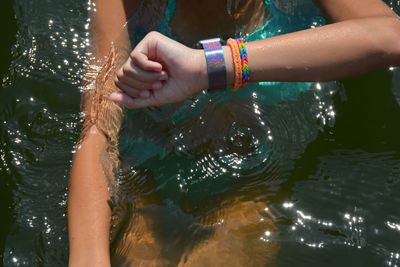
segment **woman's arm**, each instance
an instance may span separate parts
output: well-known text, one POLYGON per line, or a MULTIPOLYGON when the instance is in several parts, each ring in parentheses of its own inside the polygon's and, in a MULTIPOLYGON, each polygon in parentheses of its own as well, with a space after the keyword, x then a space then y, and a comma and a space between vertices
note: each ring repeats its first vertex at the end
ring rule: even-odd
POLYGON ((107 204, 109 197, 107 178, 103 172, 102 163, 100 156, 105 153, 106 137, 93 126, 92 130, 87 134, 86 138, 82 143, 74 158, 70 178, 68 200, 69 263, 69 266, 83 267, 90 266, 110 266, 109 245, 109 223, 111 211, 107 204))
MULTIPOLYGON (((400 64, 400 21, 398 16, 380 0, 318 0, 320 5, 329 18, 335 23, 321 27, 283 35, 259 41, 251 42, 247 44, 251 81, 325 81, 336 80, 363 73, 375 69, 400 64)), ((139 108, 181 101, 208 87, 205 58, 202 50, 192 50, 156 33, 152 33, 144 39, 132 53, 131 57, 117 74, 116 84, 126 93, 111 94, 111 99, 130 108, 139 108), (130 91, 140 80, 140 70, 146 70, 150 60, 163 63, 168 73, 169 78, 159 90, 152 90, 149 97, 130 98, 130 91), (149 60, 143 61, 143 54, 150 55, 149 60)), ((228 83, 233 84, 233 68, 230 49, 224 46, 224 52, 228 75, 228 83)), ((140 89, 151 89, 143 85, 140 89)), ((153 80, 159 87, 159 81, 153 80)))
MULTIPOLYGON (((112 168, 117 162, 117 145, 119 126, 121 119, 121 111, 118 106, 107 101, 107 95, 115 90, 114 84, 107 82, 107 68, 112 69, 115 59, 115 54, 111 54, 97 79, 105 79, 96 83, 95 88, 85 93, 84 111, 85 115, 84 127, 80 143, 73 160, 70 178, 68 200, 69 262, 69 266, 85 267, 92 266, 110 266, 109 243, 109 226, 111 210, 108 203, 110 198, 109 193, 110 180, 112 175, 112 168)), ((95 64, 100 59, 100 63, 108 55, 112 42, 117 39, 127 45, 127 36, 122 30, 128 16, 127 10, 132 10, 138 1, 129 1, 129 6, 121 0, 97 0, 95 8, 98 10, 92 16, 91 39, 93 43, 91 51, 95 60, 90 64, 95 64)))
POLYGON ((325 81, 336 80, 367 72, 371 70, 399 64, 400 60, 400 20, 396 17, 370 17, 347 20, 317 28, 280 36, 261 41, 252 42, 248 44, 248 52, 250 64, 250 69, 253 81, 325 81))
POLYGON ((255 81, 265 80, 286 81, 323 81, 336 80, 366 72, 370 70, 400 64, 400 21, 398 16, 383 2, 379 0, 359 0, 355 1, 339 0, 317 0, 325 14, 335 23, 318 28, 280 36, 263 41, 249 44, 249 57, 252 61, 253 69, 252 76, 255 81), (268 61, 268 64, 263 64, 263 61, 268 61))
POLYGON ((354 19, 358 19, 372 17, 395 17, 397 16, 383 1, 379 0, 357 0, 353 1, 339 0, 314 0, 315 3, 319 5, 321 9, 328 18, 333 22, 338 22, 346 20, 354 19))

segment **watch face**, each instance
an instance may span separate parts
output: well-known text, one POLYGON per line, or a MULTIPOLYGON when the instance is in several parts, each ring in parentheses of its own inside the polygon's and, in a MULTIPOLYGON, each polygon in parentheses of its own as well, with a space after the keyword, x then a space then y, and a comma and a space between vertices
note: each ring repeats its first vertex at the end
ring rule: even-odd
POLYGON ((208 39, 200 40, 195 46, 197 49, 208 48, 214 43, 217 44, 222 44, 222 39, 220 38, 211 38, 213 39, 208 39))
POLYGON ((203 45, 214 43, 219 43, 220 45, 221 41, 221 38, 214 38, 210 39, 207 39, 199 41, 200 44, 203 45))

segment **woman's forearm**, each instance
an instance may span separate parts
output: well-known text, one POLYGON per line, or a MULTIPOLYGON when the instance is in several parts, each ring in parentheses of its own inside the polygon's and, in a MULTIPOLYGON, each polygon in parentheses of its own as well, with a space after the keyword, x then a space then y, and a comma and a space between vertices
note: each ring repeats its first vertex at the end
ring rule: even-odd
POLYGON ((110 266, 109 247, 109 233, 110 209, 108 205, 109 196, 107 178, 103 171, 101 158, 106 152, 106 141, 104 136, 93 126, 83 142, 82 142, 75 155, 72 168, 69 187, 68 216, 68 224, 70 251, 69 266, 83 267, 88 266, 110 266))
MULTIPOLYGON (((378 17, 374 18, 368 18, 349 20, 320 27, 253 42, 247 44, 250 72, 252 81, 324 81, 337 80, 387 66, 400 64, 400 20, 396 17, 378 17)), ((225 48, 228 72, 231 85, 233 82, 233 68, 230 58, 230 50, 225 48)))
POLYGON ((399 18, 383 1, 371 0, 314 0, 321 8, 327 17, 335 23, 325 26, 284 35, 248 44, 250 65, 253 81, 322 81, 337 80, 369 71, 375 69, 400 64, 400 23, 399 18))

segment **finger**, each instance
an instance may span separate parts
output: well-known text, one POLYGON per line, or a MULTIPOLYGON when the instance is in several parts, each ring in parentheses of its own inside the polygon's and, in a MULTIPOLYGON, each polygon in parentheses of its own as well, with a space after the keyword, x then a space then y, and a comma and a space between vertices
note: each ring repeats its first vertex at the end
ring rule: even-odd
POLYGON ((143 108, 145 107, 158 106, 154 98, 151 97, 143 99, 139 98, 133 98, 129 96, 126 94, 118 92, 119 93, 112 93, 109 97, 110 100, 118 103, 128 108, 133 109, 143 108))
POLYGON ((124 93, 118 92, 114 92, 116 93, 112 93, 109 97, 109 101, 110 100, 117 103, 122 105, 128 108, 132 105, 133 99, 133 98, 128 95, 124 93))
POLYGON ((152 84, 144 83, 128 77, 124 77, 120 79, 116 78, 115 78, 114 82, 121 90, 125 90, 126 86, 141 92, 148 90, 158 90, 162 89, 163 85, 162 81, 158 81, 152 84))
POLYGON ((125 75, 141 81, 144 82, 148 82, 163 81, 168 79, 168 77, 167 73, 163 70, 159 72, 151 71, 145 71, 138 66, 134 64, 133 60, 128 60, 123 66, 117 73, 118 78, 119 77, 125 75))
POLYGON ((125 84, 126 85, 132 88, 134 88, 138 90, 146 90, 153 89, 157 90, 161 88, 163 86, 162 85, 161 81, 157 81, 152 83, 146 83, 130 77, 126 75, 122 75, 119 73, 117 73, 117 77, 115 79, 116 84, 119 83, 125 84))
POLYGON ((130 103, 130 108, 135 109, 145 108, 152 107, 156 107, 160 106, 160 105, 153 96, 151 96, 147 98, 140 98, 132 99, 132 101, 130 103))
MULTIPOLYGON (((116 81, 115 82, 116 86, 121 89, 124 93, 132 97, 148 97, 150 94, 151 93, 147 90, 140 90, 132 87, 118 80, 116 81)), ((149 89, 151 88, 146 88, 149 89)))
POLYGON ((147 56, 148 55, 143 54, 145 53, 137 52, 135 49, 131 54, 130 56, 134 64, 135 64, 142 69, 146 71, 161 72, 162 70, 162 65, 158 62, 149 60, 147 56))
POLYGON ((130 76, 136 79, 140 80, 144 82, 161 81, 166 80, 168 79, 168 75, 166 71, 163 70, 159 71, 146 71, 142 69, 138 66, 134 64, 133 60, 128 60, 117 72, 117 74, 130 76))

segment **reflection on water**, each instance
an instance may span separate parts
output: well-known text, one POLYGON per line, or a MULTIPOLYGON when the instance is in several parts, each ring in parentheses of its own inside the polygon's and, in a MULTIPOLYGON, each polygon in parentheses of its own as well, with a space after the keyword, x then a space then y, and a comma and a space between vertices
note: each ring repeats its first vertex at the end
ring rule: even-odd
MULTIPOLYGON (((15 44, 7 48, 7 52, 11 57, 11 62, 1 62, 9 72, 3 76, 0 91, 0 154, 1 220, 0 242, 1 254, 0 261, 6 266, 65 266, 67 261, 66 211, 66 190, 72 147, 78 135, 79 125, 79 103, 80 95, 77 86, 81 81, 88 33, 83 23, 87 18, 85 2, 69 3, 54 1, 16 1, 12 7, 10 1, 3 3, 12 17, 16 17, 17 30, 9 33, 15 38, 15 44)), ((10 20, 2 25, 11 25, 10 20)))
MULTIPOLYGON (((225 248, 216 257, 222 259, 250 242, 255 250, 269 251, 269 256, 242 253, 233 260, 248 262, 250 254, 253 261, 266 262, 272 259, 278 245, 274 236, 276 220, 274 214, 270 212, 268 207, 270 200, 293 167, 295 161, 303 152, 307 144, 314 140, 320 130, 334 122, 333 103, 331 97, 336 90, 335 84, 317 84, 297 98, 273 105, 267 105, 262 102, 268 95, 270 89, 266 88, 262 91, 247 89, 250 97, 234 94, 201 99, 187 104, 198 112, 189 115, 190 119, 176 115, 170 119, 159 115, 164 111, 136 111, 126 116, 121 138, 122 158, 127 170, 120 178, 120 194, 115 214, 114 245, 117 257, 116 262, 126 261, 134 262, 133 248, 142 248, 141 237, 144 231, 139 221, 144 220, 147 224, 146 231, 153 236, 145 245, 152 247, 152 251, 160 251, 149 258, 162 258, 173 265, 183 264, 180 260, 186 257, 202 260, 201 252, 211 253, 207 244, 218 244, 225 248), (237 227, 245 237, 237 238, 236 248, 233 244, 227 248, 224 242, 228 234, 233 237, 237 227), (247 214, 242 205, 256 213, 258 218, 253 221, 246 215, 236 215, 242 213, 247 214), (159 213, 163 213, 180 214, 177 218, 159 218, 159 213), (178 227, 168 224, 169 220, 186 222, 178 227), (147 170, 138 174, 130 166, 138 166, 147 170), (175 233, 173 237, 165 238, 171 231, 175 233), (163 245, 168 246, 170 251, 163 251, 163 245), (142 122, 143 127, 138 127, 137 121, 142 122), (205 232, 206 236, 200 235, 198 231, 205 232), (265 246, 275 248, 267 250, 265 246)), ((175 115, 187 109, 186 105, 175 108, 175 115)))
MULTIPOLYGON (((356 266, 382 266, 382 258, 390 267, 389 262, 394 266, 400 263, 395 257, 396 253, 399 254, 398 239, 399 230, 393 220, 399 222, 399 215, 396 207, 400 204, 397 195, 399 188, 398 180, 399 156, 392 152, 376 153, 370 153, 360 150, 336 150, 326 155, 318 158, 318 172, 311 176, 309 180, 298 184, 293 188, 295 199, 277 208, 283 217, 288 221, 288 225, 281 225, 282 241, 293 240, 306 246, 296 246, 288 245, 292 258, 296 258, 296 266, 306 266, 308 261, 318 262, 328 255, 322 255, 326 253, 335 256, 327 266, 337 266, 345 263, 349 260, 345 255, 352 254, 363 256, 352 260, 356 266), (324 249, 324 253, 306 253, 313 248, 324 249), (397 175, 396 182, 391 181, 397 175)), ((294 260, 288 258, 284 260, 288 265, 295 264, 294 260)), ((282 249, 287 243, 283 242, 282 249)), ((284 249, 280 250, 285 254, 284 249)))
MULTIPOLYGON (((205 263, 207 259, 217 259, 224 263, 230 260, 249 262, 275 261, 280 266, 399 266, 400 215, 399 210, 400 152, 399 69, 347 81, 342 85, 318 83, 290 98, 290 85, 272 85, 263 91, 256 89, 237 94, 207 96, 162 110, 133 111, 125 120, 121 139, 123 168, 118 176, 119 192, 114 214, 113 245, 117 261, 124 257, 157 259, 164 258, 175 265, 185 258, 205 263)), ((31 1, 15 0, 14 7, 19 31, 9 33, 17 38, 11 52, 12 62, 0 62, 7 70, 0 88, 0 169, 1 215, 0 246, 5 266, 66 266, 67 252, 65 213, 67 179, 73 146, 79 134, 79 87, 85 67, 86 49, 89 45, 87 10, 97 8, 90 2, 31 1)), ((399 3, 391 1, 392 8, 399 9, 399 3)))
POLYGON ((206 197, 227 191, 233 185, 240 183, 242 188, 249 187, 257 188, 257 183, 265 183, 266 174, 278 167, 283 174, 291 169, 290 162, 300 155, 307 143, 314 139, 323 126, 333 122, 332 101, 328 97, 335 91, 334 84, 325 84, 326 90, 320 90, 322 85, 318 84, 296 100, 274 105, 264 105, 263 101, 271 89, 264 88, 264 92, 248 89, 249 98, 230 94, 224 97, 213 97, 205 101, 201 99, 187 104, 198 111, 194 114, 184 114, 187 106, 179 107, 172 118, 161 119, 159 111, 136 111, 126 117, 121 139, 122 159, 126 166, 139 165, 152 171, 160 187, 160 193, 178 201, 182 196, 195 202, 203 201, 206 197), (143 126, 138 128, 137 121, 141 121, 143 126), (259 182, 253 181, 262 177, 259 182))

